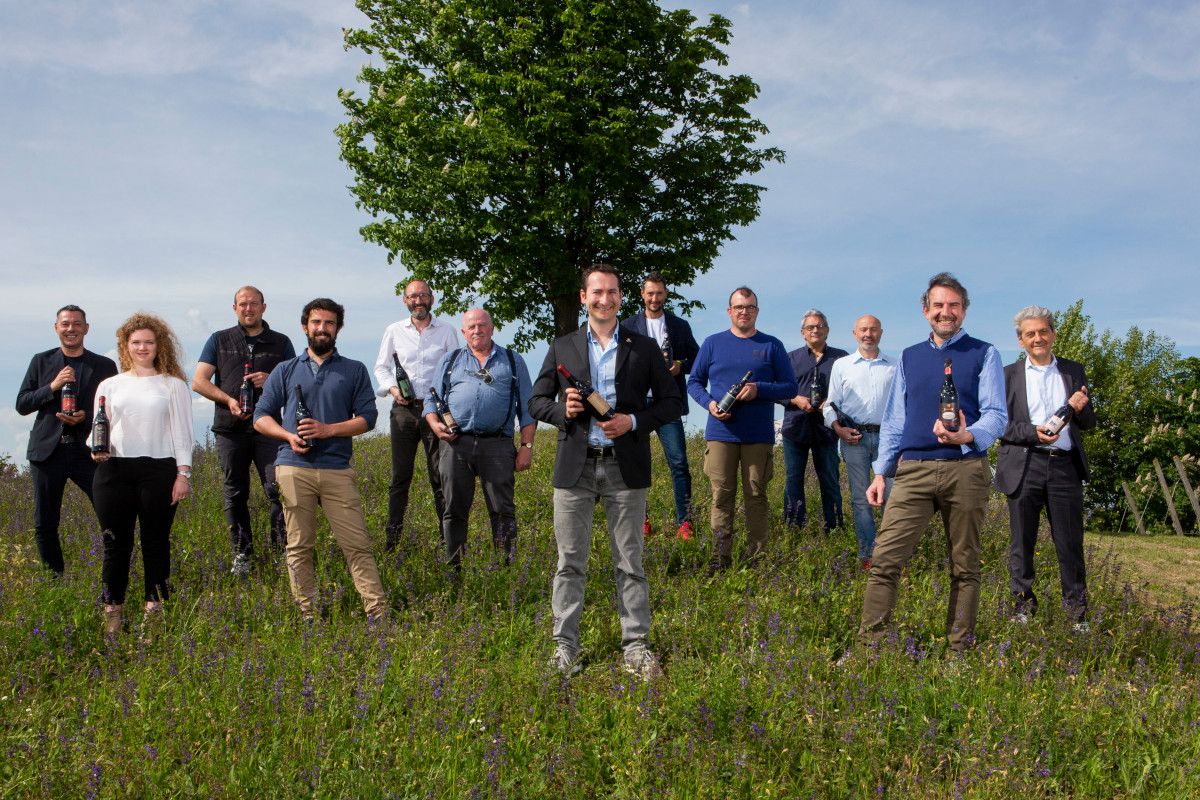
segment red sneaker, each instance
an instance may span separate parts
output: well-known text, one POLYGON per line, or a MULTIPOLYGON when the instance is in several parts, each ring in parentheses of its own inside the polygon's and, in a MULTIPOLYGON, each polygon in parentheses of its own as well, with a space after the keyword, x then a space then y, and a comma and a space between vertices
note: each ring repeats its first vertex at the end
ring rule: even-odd
POLYGON ((691 522, 685 520, 678 529, 677 535, 681 539, 686 540, 690 540, 692 533, 692 526, 691 522))
POLYGON ((862 566, 862 571, 869 574, 871 567, 871 558, 863 559, 862 566))
POLYGON ((654 531, 649 519, 646 515, 644 522, 644 536, 648 537, 652 535, 654 531))

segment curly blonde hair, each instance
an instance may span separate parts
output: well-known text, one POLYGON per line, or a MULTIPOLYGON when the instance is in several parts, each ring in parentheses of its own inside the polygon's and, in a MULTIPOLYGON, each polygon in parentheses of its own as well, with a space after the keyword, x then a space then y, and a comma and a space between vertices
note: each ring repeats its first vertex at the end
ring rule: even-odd
POLYGON ((154 333, 156 341, 156 351, 154 367, 157 373, 186 380, 184 373, 179 364, 179 355, 183 352, 177 336, 161 318, 147 312, 139 311, 127 319, 116 331, 118 355, 122 371, 132 370, 133 363, 128 351, 128 342, 133 333, 138 330, 149 330, 154 333))

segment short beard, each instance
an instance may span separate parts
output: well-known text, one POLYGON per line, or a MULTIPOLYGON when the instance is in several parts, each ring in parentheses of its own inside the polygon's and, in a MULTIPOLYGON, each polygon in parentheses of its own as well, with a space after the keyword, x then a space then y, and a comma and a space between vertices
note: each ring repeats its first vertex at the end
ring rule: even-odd
POLYGON ((317 338, 313 335, 308 335, 308 345, 311 352, 317 356, 325 356, 334 350, 336 340, 334 336, 328 336, 328 338, 317 338))
POLYGON ((412 317, 418 321, 426 319, 430 314, 429 308, 425 306, 420 306, 410 311, 412 317))

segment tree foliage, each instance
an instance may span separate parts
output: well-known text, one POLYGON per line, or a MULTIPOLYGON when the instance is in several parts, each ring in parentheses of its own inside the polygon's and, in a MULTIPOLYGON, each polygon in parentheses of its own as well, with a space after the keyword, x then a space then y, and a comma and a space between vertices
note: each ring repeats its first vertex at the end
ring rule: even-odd
MULTIPOLYGON (((722 76, 711 68, 725 66, 731 22, 715 14, 703 26, 686 10, 666 12, 650 0, 361 0, 356 4, 370 20, 369 28, 345 31, 345 43, 372 56, 357 78, 367 91, 339 93, 349 119, 337 129, 343 161, 354 171, 356 204, 375 218, 360 233, 386 249, 390 264, 399 255, 408 276, 431 282, 447 310, 458 313, 483 297, 497 324, 519 319, 518 347, 576 328, 579 320, 578 288, 582 271, 599 259, 612 263, 631 286, 648 270, 659 270, 673 287, 687 285, 711 267, 722 243, 758 216, 761 187, 739 180, 784 157, 780 150, 753 147, 766 128, 745 110, 759 89, 747 75, 722 76)), ((675 308, 684 311, 699 304, 676 296, 675 308)))
POLYGON ((1055 312, 1057 340, 1054 350, 1057 355, 1082 363, 1087 371, 1090 395, 1097 417, 1097 427, 1082 436, 1092 473, 1092 480, 1085 493, 1085 504, 1094 524, 1115 526, 1124 503, 1121 481, 1134 481, 1144 457, 1142 441, 1154 420, 1158 399, 1170 393, 1180 357, 1173 341, 1152 331, 1144 332, 1135 325, 1122 337, 1107 329, 1098 335, 1090 317, 1084 313, 1082 298, 1064 311, 1055 312))
POLYGON ((1200 467, 1196 461, 1200 451, 1200 358, 1191 357, 1181 361, 1176 371, 1169 378, 1169 386, 1164 393, 1147 399, 1147 412, 1153 414, 1153 420, 1143 439, 1130 444, 1130 451, 1138 451, 1139 457, 1135 479, 1130 481, 1139 503, 1145 502, 1144 515, 1149 523, 1173 531, 1163 493, 1152 462, 1159 461, 1172 491, 1176 512, 1185 531, 1196 530, 1197 518, 1185 491, 1179 485, 1173 459, 1178 456, 1184 464, 1193 489, 1200 485, 1200 467))

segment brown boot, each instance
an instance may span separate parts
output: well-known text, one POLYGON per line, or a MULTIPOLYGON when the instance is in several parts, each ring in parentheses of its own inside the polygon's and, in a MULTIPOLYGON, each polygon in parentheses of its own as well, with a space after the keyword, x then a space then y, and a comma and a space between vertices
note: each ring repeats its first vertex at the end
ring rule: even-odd
POLYGON ((162 601, 146 601, 145 610, 141 634, 141 641, 146 644, 151 644, 160 633, 164 622, 163 616, 164 612, 162 601))
POLYGON ((105 605, 104 609, 105 631, 106 635, 112 637, 118 636, 121 632, 122 626, 122 615, 123 605, 105 605))

